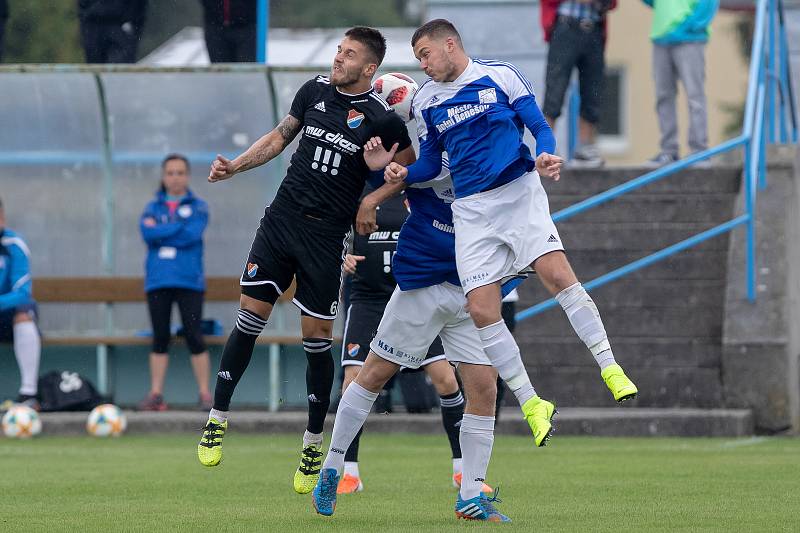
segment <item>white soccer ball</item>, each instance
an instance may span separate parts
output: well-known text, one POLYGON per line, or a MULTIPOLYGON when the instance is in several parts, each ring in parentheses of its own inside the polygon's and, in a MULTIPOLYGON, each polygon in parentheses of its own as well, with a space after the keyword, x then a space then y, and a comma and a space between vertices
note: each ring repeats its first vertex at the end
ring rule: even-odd
POLYGON ((5 414, 2 419, 2 428, 5 435, 11 438, 30 438, 42 432, 42 426, 41 419, 35 410, 25 405, 13 405, 5 414))
POLYGON ((86 427, 89 434, 96 437, 105 437, 112 436, 116 437, 122 434, 125 430, 127 426, 126 417, 118 406, 111 404, 103 404, 96 407, 91 411, 87 420, 86 427))
POLYGON ((408 75, 401 73, 388 73, 379 77, 373 84, 374 91, 393 108, 396 113, 406 122, 410 121, 413 117, 411 107, 412 100, 419 87, 417 83, 408 75))

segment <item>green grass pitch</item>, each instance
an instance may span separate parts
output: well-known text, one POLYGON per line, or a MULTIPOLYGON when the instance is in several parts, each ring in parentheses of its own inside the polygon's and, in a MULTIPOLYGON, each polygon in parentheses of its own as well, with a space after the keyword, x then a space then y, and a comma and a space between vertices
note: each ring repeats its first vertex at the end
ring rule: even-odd
POLYGON ((128 436, 108 441, 86 437, 41 437, 28 442, 0 439, 0 531, 275 531, 298 532, 347 531, 380 532, 456 531, 498 527, 510 531, 627 532, 680 531, 800 531, 800 440, 784 438, 718 439, 659 439, 555 437, 548 448, 534 449, 529 438, 498 436, 487 481, 501 488, 498 508, 515 520, 511 525, 468 523, 453 518, 455 492, 450 483, 451 464, 444 435, 365 435, 361 448, 361 472, 366 492, 340 497, 333 518, 315 515, 310 498, 293 493, 291 481, 299 450, 299 436, 237 435, 234 429, 225 440, 225 461, 217 468, 203 468, 194 456, 198 435, 128 436))

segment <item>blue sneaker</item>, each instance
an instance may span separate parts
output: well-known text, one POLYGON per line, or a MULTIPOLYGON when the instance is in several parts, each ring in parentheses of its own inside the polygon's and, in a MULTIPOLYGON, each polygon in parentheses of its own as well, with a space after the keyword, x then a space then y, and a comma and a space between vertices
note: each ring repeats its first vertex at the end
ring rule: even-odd
POLYGON ((312 492, 312 500, 317 513, 326 516, 332 516, 334 512, 336 504, 337 489, 339 481, 339 476, 336 469, 330 468, 322 470, 318 481, 312 492))
POLYGON ((454 511, 458 519, 462 518, 466 520, 479 520, 493 522, 511 522, 511 519, 501 513, 494 507, 493 502, 502 503, 498 496, 500 489, 496 488, 492 497, 490 498, 483 494, 468 500, 462 500, 459 493, 454 511))

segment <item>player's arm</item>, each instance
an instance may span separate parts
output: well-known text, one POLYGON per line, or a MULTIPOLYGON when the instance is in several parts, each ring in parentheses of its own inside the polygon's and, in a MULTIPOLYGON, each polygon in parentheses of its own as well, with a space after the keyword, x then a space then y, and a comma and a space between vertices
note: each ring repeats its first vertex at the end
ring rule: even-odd
POLYGON ((392 184, 383 182, 383 168, 392 161, 397 161, 403 164, 410 164, 415 161, 416 155, 411 144, 401 151, 397 151, 399 143, 395 143, 389 151, 384 148, 380 137, 374 136, 364 146, 364 158, 372 172, 368 181, 376 189, 361 200, 356 219, 356 230, 359 234, 366 235, 378 229, 376 218, 377 207, 387 200, 397 195, 405 188, 406 184, 402 182, 392 184))
POLYGON ((11 285, 11 291, 0 295, 0 311, 5 311, 30 302, 32 298, 32 286, 27 249, 17 244, 13 244, 8 247, 10 267, 9 278, 11 285))
POLYGON ((288 113, 275 129, 260 138, 243 153, 231 161, 219 154, 212 164, 208 180, 211 183, 231 178, 236 174, 262 165, 271 160, 283 151, 294 139, 300 131, 302 124, 300 120, 288 113))
POLYGON ((145 209, 140 219, 140 229, 143 239, 147 244, 160 245, 163 239, 167 238, 175 234, 182 228, 182 222, 171 222, 159 224, 153 209, 153 205, 151 202, 145 209))
POLYGON ((563 163, 563 159, 555 155, 556 143, 552 130, 546 121, 537 103, 529 81, 513 70, 509 69, 506 88, 511 106, 535 138, 536 142, 536 168, 540 175, 557 181, 560 177, 560 170, 563 163))

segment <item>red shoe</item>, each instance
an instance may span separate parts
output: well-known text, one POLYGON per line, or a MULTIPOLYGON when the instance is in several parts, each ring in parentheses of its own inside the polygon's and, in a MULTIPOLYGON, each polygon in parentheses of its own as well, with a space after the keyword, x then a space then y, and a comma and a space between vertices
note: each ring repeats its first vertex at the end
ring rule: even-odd
POLYGON ((162 394, 149 394, 145 399, 140 402, 138 406, 138 410, 143 411, 166 411, 168 407, 163 398, 162 394))
POLYGON ((337 494, 348 494, 358 492, 363 490, 363 485, 359 477, 348 474, 345 473, 339 482, 337 488, 337 494))

